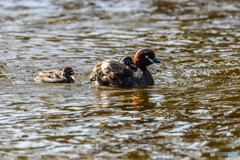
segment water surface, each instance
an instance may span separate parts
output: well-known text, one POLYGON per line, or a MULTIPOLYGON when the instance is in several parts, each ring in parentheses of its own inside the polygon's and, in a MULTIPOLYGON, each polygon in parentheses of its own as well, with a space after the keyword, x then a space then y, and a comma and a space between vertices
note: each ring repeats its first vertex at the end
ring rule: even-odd
MULTIPOLYGON (((37 1, 22 0, 18 1, 0 1, 0 58, 0 159, 184 159, 210 159, 210 152, 240 152, 240 125, 239 121, 240 111, 240 60, 240 6, 237 0, 224 1, 220 0, 204 0, 168 1, 118 0, 76 1, 72 0, 64 1, 43 0, 37 1), (88 79, 92 69, 95 64, 105 59, 120 58, 126 55, 133 55, 139 48, 152 48, 156 53, 156 57, 163 62, 149 67, 155 81, 155 85, 139 89, 123 89, 107 87, 95 87, 88 84, 82 85, 88 79), (70 64, 77 72, 77 82, 71 85, 59 84, 34 84, 33 79, 40 71, 48 69, 60 69, 70 64)), ((215 156, 215 158, 235 158, 228 156, 215 156)))

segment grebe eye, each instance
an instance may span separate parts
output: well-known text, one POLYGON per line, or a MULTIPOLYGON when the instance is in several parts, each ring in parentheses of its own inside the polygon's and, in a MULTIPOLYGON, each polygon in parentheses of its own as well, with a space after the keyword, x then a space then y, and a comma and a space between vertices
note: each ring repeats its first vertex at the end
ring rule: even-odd
POLYGON ((148 55, 144 55, 146 56, 144 57, 148 59, 150 57, 148 55))

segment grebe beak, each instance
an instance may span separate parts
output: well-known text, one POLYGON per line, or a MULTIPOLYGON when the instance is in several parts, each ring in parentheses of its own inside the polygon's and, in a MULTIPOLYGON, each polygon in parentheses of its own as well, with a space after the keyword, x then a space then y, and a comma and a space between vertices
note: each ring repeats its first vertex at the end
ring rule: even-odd
POLYGON ((154 58, 149 58, 149 61, 153 63, 161 63, 158 59, 154 58))

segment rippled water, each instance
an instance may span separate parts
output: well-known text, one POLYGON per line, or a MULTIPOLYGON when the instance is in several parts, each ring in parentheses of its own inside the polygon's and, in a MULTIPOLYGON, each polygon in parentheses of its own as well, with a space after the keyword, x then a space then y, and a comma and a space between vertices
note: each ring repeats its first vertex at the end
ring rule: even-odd
MULTIPOLYGON (((43 0, 35 1, 11 0, 9 1, 0 1, 0 68, 0 159, 128 159, 209 159, 211 152, 239 152, 240 148, 240 63, 240 5, 238 0, 198 0, 171 1, 159 0, 152 1, 136 0, 115 0, 79 1, 69 0, 57 1, 43 0), (153 65, 149 67, 155 80, 155 85, 139 89, 123 89, 107 87, 94 87, 88 84, 81 83, 87 81, 94 64, 105 59, 114 58, 119 58, 126 55, 133 55, 139 48, 152 48, 163 63, 153 65), (34 84, 33 79, 40 71, 47 69, 59 69, 69 65, 77 71, 77 81, 74 85, 44 84, 34 84)), ((229 156, 215 156, 216 158, 238 158, 229 156)))

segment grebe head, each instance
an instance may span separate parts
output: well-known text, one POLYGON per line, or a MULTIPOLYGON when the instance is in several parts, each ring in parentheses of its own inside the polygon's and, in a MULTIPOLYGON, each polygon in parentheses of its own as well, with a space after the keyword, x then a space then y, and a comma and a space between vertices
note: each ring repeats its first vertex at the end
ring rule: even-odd
POLYGON ((141 49, 137 51, 134 57, 134 65, 135 63, 136 67, 141 68, 146 68, 146 66, 148 66, 154 63, 160 63, 160 61, 159 60, 155 58, 155 53, 150 49, 141 49))
POLYGON ((124 64, 128 66, 133 70, 136 70, 137 69, 132 58, 129 56, 125 56, 127 57, 124 57, 120 59, 120 63, 124 64))
POLYGON ((65 67, 62 71, 62 75, 66 77, 68 77, 77 73, 70 67, 69 66, 65 67))

